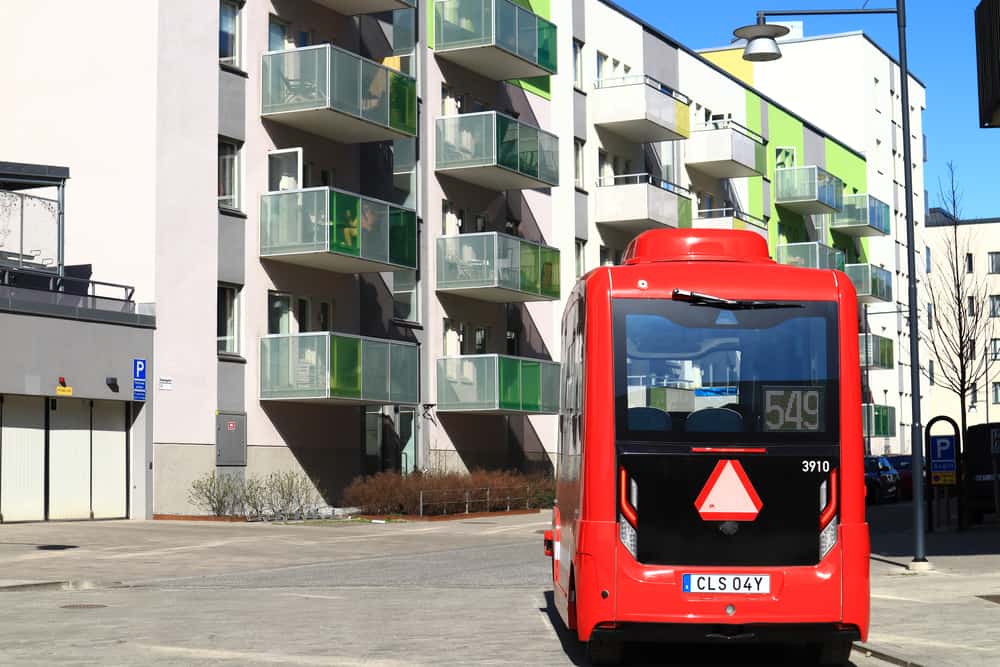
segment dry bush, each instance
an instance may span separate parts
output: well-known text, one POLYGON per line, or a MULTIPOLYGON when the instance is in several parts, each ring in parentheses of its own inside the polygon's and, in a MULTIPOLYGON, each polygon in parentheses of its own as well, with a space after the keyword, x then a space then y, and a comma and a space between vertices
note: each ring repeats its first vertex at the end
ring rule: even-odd
POLYGON ((552 478, 541 476, 528 476, 516 472, 476 470, 469 474, 451 473, 414 473, 404 477, 390 472, 355 478, 344 493, 344 501, 347 505, 359 507, 363 513, 380 515, 401 514, 417 515, 421 510, 421 492, 423 492, 423 515, 434 515, 547 507, 551 507, 554 496, 554 484, 552 478))

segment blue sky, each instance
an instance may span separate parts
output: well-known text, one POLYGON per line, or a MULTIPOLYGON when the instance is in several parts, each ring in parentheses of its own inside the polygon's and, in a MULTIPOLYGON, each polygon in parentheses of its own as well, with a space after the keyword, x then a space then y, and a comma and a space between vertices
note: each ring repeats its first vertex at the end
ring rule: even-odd
MULTIPOLYGON (((908 0, 907 6, 909 68, 927 87, 928 104, 924 117, 924 130, 928 137, 928 161, 925 179, 932 207, 938 205, 938 179, 943 176, 947 161, 954 161, 964 198, 961 212, 964 217, 1000 217, 1000 201, 995 201, 1000 143, 1000 129, 980 129, 978 122, 978 100, 975 47, 974 10, 979 0, 908 0)), ((861 8, 865 0, 716 0, 712 2, 681 0, 615 0, 622 6, 682 43, 694 49, 722 46, 730 42, 732 28, 754 22, 757 9, 802 9, 861 8)), ((805 35, 863 30, 884 49, 893 55, 897 53, 896 23, 894 15, 859 16, 805 17, 805 35)), ((894 0, 869 0, 868 7, 894 6, 894 0)))

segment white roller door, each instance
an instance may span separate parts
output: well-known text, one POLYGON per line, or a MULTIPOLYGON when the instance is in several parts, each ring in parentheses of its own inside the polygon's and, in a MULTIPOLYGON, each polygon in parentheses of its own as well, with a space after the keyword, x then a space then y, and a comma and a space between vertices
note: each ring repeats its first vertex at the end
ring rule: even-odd
POLYGON ((0 514, 5 522, 16 521, 35 521, 44 519, 44 463, 45 429, 44 419, 45 399, 41 397, 7 395, 3 397, 3 403, 0 409, 0 514))
POLYGON ((49 519, 86 519, 90 517, 91 409, 89 399, 60 398, 50 400, 49 423, 49 519))
POLYGON ((94 519, 119 518, 126 518, 126 456, 125 411, 124 404, 120 402, 94 400, 93 406, 92 453, 92 501, 93 515, 94 519))

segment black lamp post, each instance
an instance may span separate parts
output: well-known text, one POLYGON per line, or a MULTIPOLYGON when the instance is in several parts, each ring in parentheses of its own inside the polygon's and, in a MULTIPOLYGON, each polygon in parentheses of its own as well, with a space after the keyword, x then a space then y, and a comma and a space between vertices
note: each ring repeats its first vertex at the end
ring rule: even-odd
POLYGON ((897 19, 901 92, 906 225, 907 229, 909 342, 910 347, 911 401, 912 426, 911 441, 912 474, 914 479, 913 500, 914 557, 909 569, 919 570, 929 567, 926 556, 923 508, 923 476, 918 319, 914 222, 908 66, 907 62, 905 0, 896 0, 896 8, 757 11, 757 23, 734 30, 734 35, 747 41, 743 57, 748 61, 765 62, 779 59, 781 55, 776 39, 788 33, 788 27, 766 23, 767 16, 796 16, 874 14, 895 14, 897 19))

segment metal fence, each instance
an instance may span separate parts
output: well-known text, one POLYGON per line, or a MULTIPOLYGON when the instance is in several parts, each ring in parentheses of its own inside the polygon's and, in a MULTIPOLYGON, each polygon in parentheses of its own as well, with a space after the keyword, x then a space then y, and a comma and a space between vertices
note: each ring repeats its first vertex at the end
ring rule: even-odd
POLYGON ((474 512, 507 511, 514 509, 532 509, 532 486, 527 485, 511 487, 490 487, 470 489, 431 489, 419 491, 419 515, 469 514, 474 512))

